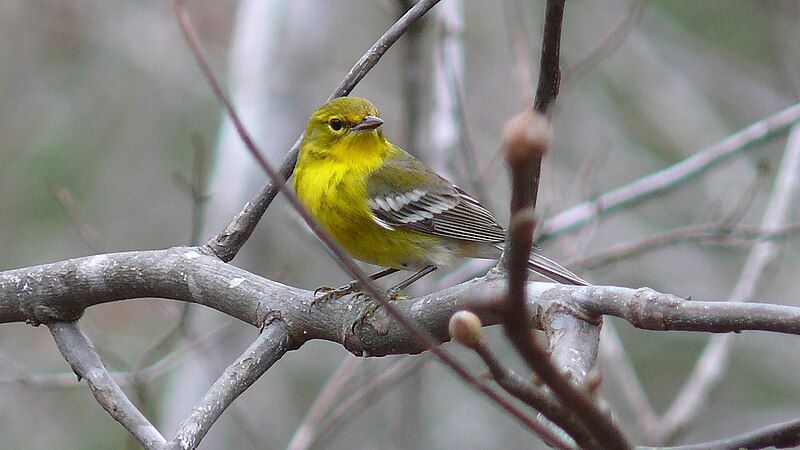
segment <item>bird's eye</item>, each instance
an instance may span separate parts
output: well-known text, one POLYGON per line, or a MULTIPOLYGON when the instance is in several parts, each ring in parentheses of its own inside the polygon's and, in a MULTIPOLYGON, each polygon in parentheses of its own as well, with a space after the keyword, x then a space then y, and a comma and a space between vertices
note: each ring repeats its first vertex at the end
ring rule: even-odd
POLYGON ((343 121, 337 118, 334 118, 329 120, 329 125, 333 131, 338 131, 342 129, 344 125, 343 121))

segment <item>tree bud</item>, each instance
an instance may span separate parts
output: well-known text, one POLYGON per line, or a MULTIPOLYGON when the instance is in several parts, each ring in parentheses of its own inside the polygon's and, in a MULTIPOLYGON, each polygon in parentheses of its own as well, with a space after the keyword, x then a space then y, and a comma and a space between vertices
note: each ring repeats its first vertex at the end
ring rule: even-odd
POLYGON ((449 333, 452 339, 469 348, 474 349, 480 345, 484 339, 481 320, 474 313, 467 311, 457 311, 451 318, 449 322, 449 333))
POLYGON ((502 135, 502 145, 505 152, 507 163, 512 167, 521 164, 527 164, 535 158, 542 158, 552 145, 552 129, 547 119, 541 114, 527 110, 518 114, 507 122, 502 135))

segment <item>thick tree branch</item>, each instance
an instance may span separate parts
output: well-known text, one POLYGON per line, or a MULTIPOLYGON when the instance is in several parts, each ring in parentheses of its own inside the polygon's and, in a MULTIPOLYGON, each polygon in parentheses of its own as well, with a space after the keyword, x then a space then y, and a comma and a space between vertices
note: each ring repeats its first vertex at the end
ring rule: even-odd
MULTIPOLYGON (((149 297, 186 301, 206 306, 260 328, 267 319, 280 316, 289 330, 289 348, 296 348, 307 340, 322 339, 340 343, 359 356, 365 351, 374 356, 422 352, 425 348, 396 322, 389 319, 382 308, 360 321, 358 316, 372 304, 351 295, 310 308, 314 292, 280 284, 227 264, 192 247, 176 247, 172 249, 105 254, 0 272, 0 323, 21 322, 37 323, 69 320, 80 316, 85 308, 106 302, 149 297)), ((646 288, 637 289, 609 286, 569 286, 543 282, 527 282, 527 296, 533 324, 541 324, 542 315, 552 314, 551 308, 568 308, 588 317, 604 315, 616 316, 638 328, 659 331, 688 331, 718 333, 761 331, 800 335, 800 308, 766 303, 730 303, 688 300, 646 288)), ((431 334, 441 340, 448 339, 447 324, 452 313, 465 308, 474 310, 486 325, 498 324, 506 287, 504 277, 491 273, 485 277, 478 278, 423 296, 395 303, 402 313, 422 324, 431 334)))
MULTIPOLYGON (((85 308, 95 304, 131 298, 158 297, 189 301, 209 306, 256 326, 274 320, 267 328, 286 327, 286 348, 296 348, 309 339, 325 339, 340 343, 356 354, 367 352, 372 355, 419 352, 425 349, 405 328, 388 318, 382 309, 360 321, 359 316, 370 304, 351 296, 310 308, 314 293, 275 283, 224 263, 193 248, 180 247, 166 250, 99 255, 0 273, 0 323, 16 321, 47 322, 79 316, 85 308)), ((533 323, 546 323, 563 312, 580 316, 615 315, 643 329, 697 331, 721 333, 757 330, 800 335, 800 308, 779 305, 690 301, 644 288, 637 290, 603 286, 581 287, 529 282, 527 293, 533 323)), ((479 313, 487 324, 497 324, 505 288, 504 278, 491 274, 426 296, 397 303, 403 313, 422 324, 439 340, 447 339, 446 325, 451 313, 469 307, 479 313)), ((284 350, 268 354, 277 358, 284 350)))
POLYGON ((109 374, 88 338, 83 334, 76 322, 53 322, 48 325, 59 350, 78 376, 85 379, 97 402, 117 421, 130 432, 141 445, 147 449, 159 448, 165 441, 164 437, 156 429, 131 402, 109 374))

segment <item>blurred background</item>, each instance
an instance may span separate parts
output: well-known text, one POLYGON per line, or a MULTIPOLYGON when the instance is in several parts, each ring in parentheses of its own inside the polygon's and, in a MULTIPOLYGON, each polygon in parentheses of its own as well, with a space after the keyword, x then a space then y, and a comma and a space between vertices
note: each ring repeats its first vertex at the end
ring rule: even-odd
MULTIPOLYGON (((259 189, 266 179, 237 141, 191 57, 169 1, 4 0, 0 14, 0 271, 102 252, 163 248, 211 238, 259 189), (191 189, 208 194, 204 203, 191 189)), ((553 115, 556 144, 544 163, 539 216, 547 218, 581 201, 675 163, 798 101, 800 86, 800 1, 674 1, 567 2, 561 52, 565 78, 553 115)), ((372 100, 382 111, 387 136, 482 198, 502 223, 507 223, 509 191, 504 162, 496 156, 503 124, 526 106, 537 74, 544 1, 465 2, 444 0, 410 34, 399 41, 352 93, 372 100)), ((187 5, 215 73, 225 81, 260 147, 276 165, 297 137, 311 112, 325 100, 354 63, 413 1, 196 1, 187 5)), ((246 348, 258 331, 219 313, 164 300, 141 299, 90 308, 81 323, 111 370, 141 374, 124 388, 164 434, 170 434, 225 366, 246 348)), ((540 442, 432 360, 415 364, 414 374, 386 386, 365 411, 321 437, 315 448, 539 448, 540 442)), ((0 448, 137 448, 133 439, 96 404, 88 389, 75 381, 46 328, 6 323, 0 331, 0 448)), ((759 224, 786 141, 784 132, 694 181, 646 203, 595 222, 577 232, 542 242, 543 253, 562 262, 577 261, 615 245, 694 224, 759 224)), ((677 441, 698 442, 793 418, 800 414, 800 359, 796 338, 747 332, 737 338, 723 378, 696 423, 677 441)), ((348 355, 339 345, 314 341, 284 357, 228 410, 210 432, 202 448, 285 448, 322 388, 348 355)), ((738 278, 749 246, 687 244, 667 247, 594 268, 571 266, 594 283, 650 288, 703 300, 726 300, 738 278)), ((269 278, 310 289, 349 280, 281 198, 275 202, 233 264, 269 278)), ((621 322, 616 327, 656 412, 667 410, 709 338, 706 334, 639 332, 621 322)), ((800 246, 792 236, 780 243, 781 255, 765 274, 755 297, 773 303, 798 305, 800 246)), ((630 437, 640 443, 645 436, 622 394, 626 387, 607 368, 602 392, 630 437)), ((404 357, 349 361, 341 398, 364 386, 404 357)), ((474 264, 435 274, 414 288, 418 294, 478 276, 490 266, 474 264)), ((522 368, 498 329, 489 330, 493 347, 512 367, 522 368)), ((484 370, 472 355, 452 343, 446 346, 476 371, 484 370)), ((796 201, 789 216, 800 222, 796 201)))

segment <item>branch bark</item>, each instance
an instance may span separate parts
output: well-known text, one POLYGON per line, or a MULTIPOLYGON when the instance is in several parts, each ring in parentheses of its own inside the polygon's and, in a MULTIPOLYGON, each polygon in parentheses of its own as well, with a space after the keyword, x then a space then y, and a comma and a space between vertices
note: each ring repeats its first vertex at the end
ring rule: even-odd
POLYGON ((779 424, 776 424, 757 429, 743 434, 724 439, 691 445, 668 447, 672 450, 705 450, 728 449, 758 449, 770 447, 781 448, 785 448, 796 447, 800 442, 800 419, 779 424))
MULTIPOLYGON (((98 255, 8 271, 0 273, 0 323, 27 321, 34 324, 45 322, 59 327, 55 322, 80 317, 84 309, 96 304, 126 299, 154 297, 188 301, 211 307, 257 327, 285 329, 286 339, 280 350, 264 351, 265 357, 277 359, 286 349, 296 349, 310 339, 323 339, 339 343, 355 354, 380 356, 389 354, 418 353, 428 349, 402 325, 390 318, 382 308, 365 317, 363 313, 372 305, 352 295, 312 307, 313 292, 282 285, 229 265, 193 247, 177 247, 172 249, 98 255)), ((756 330, 800 335, 800 308, 765 304, 690 301, 644 288, 636 290, 609 286, 570 286, 528 281, 526 295, 532 323, 541 326, 562 313, 587 318, 603 315, 617 316, 640 328, 660 331, 674 330, 722 333, 756 330)), ((448 338, 447 324, 454 311, 468 308, 479 314, 486 325, 498 324, 504 304, 506 279, 494 273, 425 296, 395 303, 400 313, 424 326, 425 330, 441 342, 448 338)))
MULTIPOLYGON (((358 356, 366 351, 373 356, 418 353, 426 349, 381 309, 359 321, 362 311, 371 307, 370 303, 350 296, 311 307, 314 292, 281 284, 227 264, 193 247, 175 247, 171 249, 104 254, 0 272, 0 323, 27 322, 34 324, 66 321, 79 317, 85 308, 102 303, 148 297, 186 301, 204 305, 259 328, 269 319, 278 318, 286 323, 289 334, 289 349, 295 349, 308 340, 321 339, 339 343, 358 356)), ((584 317, 607 315, 618 317, 638 328, 656 331, 688 331, 718 333, 761 331, 800 335, 800 308, 766 303, 734 303, 688 300, 647 288, 634 289, 611 286, 569 286, 543 282, 528 282, 526 293, 532 323, 541 325, 543 315, 552 314, 551 308, 567 308, 584 317)), ((446 340, 448 318, 459 309, 475 310, 485 325, 498 325, 506 287, 505 277, 491 273, 484 277, 475 279, 422 296, 394 303, 400 312, 419 322, 437 339, 446 340)))
POLYGON ((57 347, 78 377, 86 379, 88 385, 97 402, 117 421, 132 434, 139 443, 146 449, 152 449, 159 448, 166 440, 157 430, 131 402, 109 374, 89 339, 83 333, 75 322, 53 322, 48 325, 57 347))
POLYGON ((187 450, 196 448, 215 422, 232 402, 248 388, 280 358, 287 352, 288 333, 284 324, 279 321, 273 321, 267 325, 246 351, 230 365, 226 369, 179 427, 175 435, 163 448, 168 449, 178 449, 187 450))

